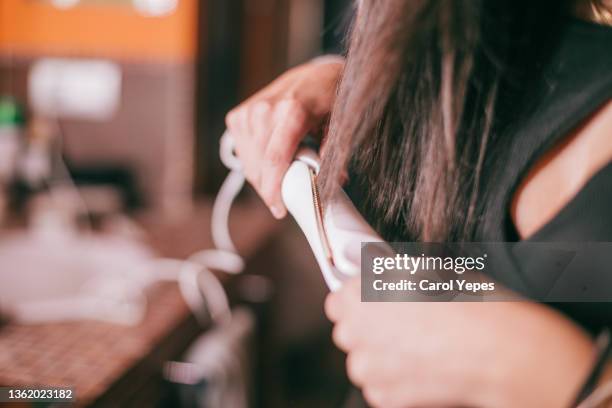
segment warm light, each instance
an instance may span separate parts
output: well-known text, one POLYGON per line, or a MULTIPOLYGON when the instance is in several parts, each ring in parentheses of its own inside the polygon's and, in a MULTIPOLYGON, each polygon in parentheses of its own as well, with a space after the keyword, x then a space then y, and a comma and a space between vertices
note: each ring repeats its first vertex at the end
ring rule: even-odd
POLYGON ((51 2, 54 6, 59 8, 66 9, 76 6, 79 2, 81 0, 52 0, 51 2))
POLYGON ((152 16, 159 16, 166 15, 171 13, 175 10, 177 6, 178 0, 133 0, 133 4, 136 9, 141 13, 145 15, 152 16))

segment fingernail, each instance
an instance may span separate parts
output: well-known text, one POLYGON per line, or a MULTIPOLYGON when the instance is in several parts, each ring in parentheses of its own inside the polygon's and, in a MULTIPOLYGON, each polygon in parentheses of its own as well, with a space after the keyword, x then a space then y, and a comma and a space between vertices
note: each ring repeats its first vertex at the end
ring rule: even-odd
POLYGON ((284 214, 283 210, 279 207, 275 205, 274 205, 270 207, 270 210, 273 216, 277 219, 281 219, 284 215, 284 214))

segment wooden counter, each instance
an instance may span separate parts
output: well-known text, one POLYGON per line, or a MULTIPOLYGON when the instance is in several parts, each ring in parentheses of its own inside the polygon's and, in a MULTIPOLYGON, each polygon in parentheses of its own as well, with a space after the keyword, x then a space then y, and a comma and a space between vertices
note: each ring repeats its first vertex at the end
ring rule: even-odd
MULTIPOLYGON (((0 386, 26 385, 67 386, 74 387, 78 405, 121 405, 121 401, 134 402, 137 395, 138 405, 148 405, 155 401, 142 401, 149 393, 144 391, 159 383, 162 364, 169 359, 177 358, 180 354, 201 331, 183 301, 176 285, 172 283, 155 284, 148 292, 148 307, 145 319, 138 325, 133 327, 93 321, 60 324, 26 325, 6 324, 0 328, 0 386)), ((211 247, 209 226, 211 203, 204 202, 172 222, 161 222, 152 215, 143 215, 138 219, 149 233, 152 244, 165 257, 184 257, 197 250, 211 247)), ((277 226, 262 205, 252 203, 237 205, 232 215, 231 229, 240 253, 249 258, 265 245, 277 226)))

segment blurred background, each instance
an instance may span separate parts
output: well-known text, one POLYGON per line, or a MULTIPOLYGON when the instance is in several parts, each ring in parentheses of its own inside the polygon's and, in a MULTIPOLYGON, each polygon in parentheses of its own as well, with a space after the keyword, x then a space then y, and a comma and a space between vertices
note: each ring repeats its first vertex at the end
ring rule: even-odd
POLYGON ((172 269, 196 251, 211 248, 210 219, 213 199, 227 172, 217 157, 227 111, 290 67, 326 53, 340 53, 351 11, 350 0, 0 0, 0 386, 43 386, 73 387, 79 406, 293 407, 341 405, 347 391, 343 356, 330 345, 330 324, 323 318, 323 300, 327 291, 307 244, 292 221, 276 222, 250 190, 241 195, 233 210, 230 225, 236 245, 248 264, 244 273, 235 277, 217 273, 234 312, 230 323, 214 323, 204 304, 188 297, 210 283, 194 277, 195 289, 172 269))

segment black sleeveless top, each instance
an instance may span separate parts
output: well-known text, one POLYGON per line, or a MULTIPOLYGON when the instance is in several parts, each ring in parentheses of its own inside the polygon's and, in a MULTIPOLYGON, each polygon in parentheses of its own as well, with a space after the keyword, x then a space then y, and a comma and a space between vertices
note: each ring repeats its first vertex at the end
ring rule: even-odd
MULTIPOLYGON (((568 25, 554 54, 547 60, 539 82, 539 89, 526 90, 524 104, 526 112, 521 115, 517 125, 511 128, 509 145, 504 154, 496 157, 494 165, 489 168, 488 186, 478 235, 481 240, 494 241, 513 241, 519 239, 510 219, 509 205, 515 190, 537 160, 553 146, 559 142, 590 115, 612 98, 612 27, 604 26, 573 19, 568 25)), ((568 241, 612 241, 612 163, 599 171, 567 206, 552 220, 529 239, 533 241, 563 240, 568 241)))
MULTIPOLYGON (((517 187, 535 163, 554 145, 558 143, 594 112, 612 99, 612 27, 604 26, 573 19, 565 27, 558 45, 546 61, 536 88, 525 90, 524 111, 508 136, 508 146, 501 157, 495 157, 495 163, 488 168, 486 193, 482 200, 476 241, 518 241, 519 237, 510 218, 510 203, 517 187)), ((612 242, 612 161, 596 173, 569 203, 549 222, 524 242, 612 242)), ((606 326, 612 326, 612 298, 610 303, 567 303, 551 305, 590 331, 595 332, 606 326)), ((600 273, 612 273, 612 268, 600 273)), ((612 144, 612 132, 608 140, 612 144)))

